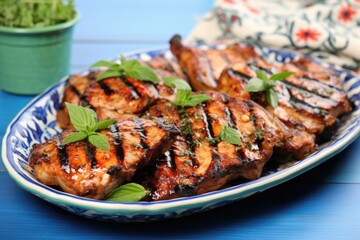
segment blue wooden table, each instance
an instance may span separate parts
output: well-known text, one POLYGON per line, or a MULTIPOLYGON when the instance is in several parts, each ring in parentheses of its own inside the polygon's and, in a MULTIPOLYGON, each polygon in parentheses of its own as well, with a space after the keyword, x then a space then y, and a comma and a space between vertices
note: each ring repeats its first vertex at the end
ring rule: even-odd
MULTIPOLYGON (((19 188, 9 176, 2 162, 0 162, 0 239, 146 239, 210 239, 337 239, 360 239, 360 139, 356 139, 347 149, 316 168, 286 183, 257 195, 221 208, 188 217, 160 222, 123 224, 119 223, 107 223, 86 219, 73 215, 54 206, 19 188)), ((82 14, 82 18, 75 31, 72 63, 72 73, 84 70, 91 64, 100 59, 110 59, 121 53, 142 48, 149 48, 167 45, 168 39, 176 33, 186 36, 201 15, 211 8, 212 1, 208 0, 197 1, 185 0, 168 1, 155 0, 151 1, 141 0, 126 1, 112 0, 101 1, 89 0, 76 0, 77 6, 82 14)), ((0 90, 0 139, 2 140, 7 126, 15 115, 34 97, 13 95, 0 90)))

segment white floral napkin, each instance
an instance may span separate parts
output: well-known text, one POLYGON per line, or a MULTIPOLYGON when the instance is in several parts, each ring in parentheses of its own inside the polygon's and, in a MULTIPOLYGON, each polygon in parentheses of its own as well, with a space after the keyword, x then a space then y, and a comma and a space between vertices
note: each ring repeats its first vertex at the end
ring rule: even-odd
POLYGON ((233 40, 240 41, 255 41, 271 47, 286 49, 294 49, 335 64, 351 69, 356 70, 360 70, 360 0, 326 0, 318 1, 276 0, 217 0, 211 10, 202 17, 193 30, 187 40, 187 43, 197 43, 202 42, 211 43, 221 41, 233 40))

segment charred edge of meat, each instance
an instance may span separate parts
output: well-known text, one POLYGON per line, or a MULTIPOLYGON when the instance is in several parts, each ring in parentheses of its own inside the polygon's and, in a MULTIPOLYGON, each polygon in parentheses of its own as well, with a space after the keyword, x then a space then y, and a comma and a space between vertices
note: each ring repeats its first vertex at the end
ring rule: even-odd
POLYGON ((88 142, 87 141, 85 146, 87 158, 90 160, 91 168, 94 169, 97 167, 97 161, 95 157, 95 155, 96 147, 91 144, 88 142))
POLYGON ((177 184, 174 188, 175 193, 180 196, 182 197, 186 197, 195 195, 196 193, 196 188, 191 184, 177 184))
POLYGON ((122 170, 122 166, 118 165, 113 165, 115 166, 112 166, 108 169, 107 174, 111 175, 117 172, 120 172, 122 170))
POLYGON ((340 125, 341 120, 337 119, 337 121, 332 126, 328 127, 326 127, 322 133, 318 135, 317 134, 316 140, 317 144, 322 144, 331 140, 331 139, 334 135, 334 134, 340 125))
POLYGON ((175 35, 170 39, 169 44, 170 42, 170 47, 175 56, 179 55, 181 50, 183 47, 182 43, 182 39, 180 35, 178 34, 175 35))
POLYGON ((148 150, 149 148, 150 147, 146 144, 146 140, 147 138, 145 130, 142 125, 143 122, 140 119, 136 118, 137 119, 133 119, 133 121, 135 125, 135 129, 140 137, 141 142, 140 142, 142 147, 144 150, 148 150))

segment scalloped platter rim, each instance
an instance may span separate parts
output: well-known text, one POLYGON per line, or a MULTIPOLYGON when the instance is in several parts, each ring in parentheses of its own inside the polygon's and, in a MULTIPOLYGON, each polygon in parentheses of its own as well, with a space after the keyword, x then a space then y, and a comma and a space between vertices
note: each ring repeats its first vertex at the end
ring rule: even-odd
MULTIPOLYGON (((289 167, 273 172, 258 179, 223 189, 196 196, 187 197, 170 200, 152 202, 118 203, 90 199, 71 195, 44 185, 35 180, 27 164, 27 158, 32 144, 45 141, 61 131, 56 124, 56 110, 59 106, 67 77, 63 79, 57 84, 49 88, 32 100, 14 119, 7 128, 2 145, 2 159, 10 175, 19 186, 35 195, 68 211, 82 216, 99 220, 125 222, 153 221, 184 216, 203 211, 209 210, 247 197, 275 186, 291 179, 313 168, 343 150, 360 135, 360 77, 353 73, 327 63, 311 59, 325 67, 333 69, 341 78, 344 82, 344 87, 354 107, 353 112, 344 118, 342 123, 331 140, 321 145, 319 150, 305 159, 289 167)), ((297 53, 287 51, 270 49, 262 46, 255 46, 255 50, 271 62, 280 63, 303 56, 297 53)), ((167 47, 153 50, 144 50, 123 54, 129 58, 135 58, 147 61, 155 56, 162 55, 168 58, 174 58, 167 47)), ((222 48, 222 45, 206 46, 222 48)))

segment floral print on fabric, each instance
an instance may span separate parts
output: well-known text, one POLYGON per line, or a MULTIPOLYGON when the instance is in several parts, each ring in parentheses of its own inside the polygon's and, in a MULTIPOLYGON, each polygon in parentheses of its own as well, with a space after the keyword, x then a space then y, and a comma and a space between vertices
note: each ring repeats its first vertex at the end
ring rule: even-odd
POLYGON ((243 41, 258 42, 272 47, 286 49, 294 49, 332 63, 351 69, 356 70, 360 70, 360 0, 326 0, 318 1, 304 0, 300 1, 294 0, 217 0, 214 5, 211 11, 204 15, 195 27, 187 40, 188 43, 206 43, 221 42, 230 40, 243 41))

